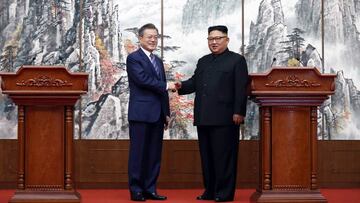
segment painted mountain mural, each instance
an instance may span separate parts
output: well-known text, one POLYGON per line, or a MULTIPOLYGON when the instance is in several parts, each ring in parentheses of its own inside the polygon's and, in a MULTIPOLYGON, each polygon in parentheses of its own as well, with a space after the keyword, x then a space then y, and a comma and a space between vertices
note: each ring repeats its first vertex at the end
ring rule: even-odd
MULTIPOLYGON (((309 0, 255 0, 242 2, 238 0, 189 0, 185 1, 164 1, 163 42, 163 54, 160 46, 157 55, 163 55, 168 80, 185 80, 193 74, 198 58, 209 53, 206 40, 208 25, 224 24, 229 28, 230 50, 241 53, 242 47, 251 73, 268 71, 273 66, 314 66, 324 73, 337 73, 336 93, 319 108, 319 139, 360 139, 360 90, 360 70, 359 66, 360 54, 359 30, 360 22, 360 0, 329 0, 324 2, 324 22, 321 18, 321 1, 309 0), (242 36, 242 4, 244 7, 244 36, 242 36), (322 46, 322 21, 324 25, 324 50, 322 46)), ((127 55, 138 48, 137 30, 141 25, 150 22, 161 28, 161 0, 135 0, 130 2, 125 0, 83 0, 80 6, 80 0, 0 0, 0 71, 15 72, 22 65, 65 65, 72 72, 83 71, 89 73, 89 93, 78 102, 75 117, 76 123, 75 127, 76 137, 84 139, 128 139, 127 105, 129 96, 125 61, 127 55)), ((175 93, 170 94, 171 111, 171 127, 165 134, 165 139, 197 139, 196 130, 192 124, 192 111, 194 95, 179 96, 175 93)), ((17 108, 6 96, 0 94, 0 139, 16 139, 17 108)), ((249 101, 246 123, 241 130, 241 139, 259 139, 258 117, 258 107, 249 101)))

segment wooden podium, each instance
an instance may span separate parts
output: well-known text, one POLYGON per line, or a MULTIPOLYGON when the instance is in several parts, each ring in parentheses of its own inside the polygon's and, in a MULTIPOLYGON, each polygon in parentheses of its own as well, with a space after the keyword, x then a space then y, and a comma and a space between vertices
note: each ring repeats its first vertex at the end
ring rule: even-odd
POLYGON ((14 195, 9 201, 11 203, 17 202, 28 203, 45 203, 49 202, 54 203, 71 203, 80 202, 80 196, 75 190, 73 186, 73 130, 74 126, 73 115, 74 104, 80 97, 80 95, 86 93, 88 84, 88 74, 82 73, 69 73, 65 67, 33 66, 23 66, 15 73, 0 73, 2 79, 1 86, 4 94, 8 94, 11 99, 18 105, 18 143, 19 147, 18 162, 18 169, 17 190, 14 195))
POLYGON ((256 192, 251 196, 251 202, 284 203, 327 202, 318 189, 317 176, 317 109, 329 95, 333 94, 335 89, 335 74, 322 74, 315 68, 286 67, 284 68, 274 68, 264 74, 251 74, 251 95, 256 103, 260 106, 260 144, 259 148, 260 162, 259 161, 260 170, 259 185, 256 192))

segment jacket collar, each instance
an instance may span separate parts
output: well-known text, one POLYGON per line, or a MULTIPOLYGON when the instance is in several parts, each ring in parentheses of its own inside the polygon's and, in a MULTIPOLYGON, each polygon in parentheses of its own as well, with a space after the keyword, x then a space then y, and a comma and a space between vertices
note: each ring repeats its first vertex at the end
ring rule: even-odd
MULTIPOLYGON (((148 56, 147 57, 146 50, 141 47, 136 51, 140 54, 140 56, 144 58, 144 60, 146 60, 149 66, 153 67, 152 62, 151 64, 150 56, 148 56)), ((151 68, 151 70, 156 76, 157 77, 158 77, 156 72, 154 68, 151 68)), ((163 72, 162 74, 162 70, 160 74, 163 76, 161 77, 164 77, 163 72)), ((154 58, 157 60, 160 60, 156 58, 158 57, 156 57, 154 58)), ((147 51, 149 54, 150 55, 150 52, 147 51)), ((162 67, 162 65, 159 66, 162 67)))
POLYGON ((223 52, 219 54, 215 54, 211 53, 211 55, 215 58, 217 58, 226 54, 230 52, 228 48, 226 48, 223 52))
POLYGON ((150 56, 151 52, 150 52, 146 50, 142 47, 140 45, 140 48, 149 59, 151 59, 150 56))

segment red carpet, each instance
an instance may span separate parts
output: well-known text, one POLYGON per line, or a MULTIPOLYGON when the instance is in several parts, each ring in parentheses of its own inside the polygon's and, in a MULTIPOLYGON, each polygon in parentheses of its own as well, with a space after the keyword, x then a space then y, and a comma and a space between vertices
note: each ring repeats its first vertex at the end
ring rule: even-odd
MULTIPOLYGON (((129 193, 127 190, 119 189, 108 189, 86 190, 82 189, 77 191, 81 192, 82 199, 82 203, 135 203, 129 200, 129 193)), ((195 200, 195 197, 203 191, 199 189, 189 190, 191 189, 173 190, 168 189, 166 190, 159 190, 159 193, 168 197, 168 201, 152 201, 148 200, 147 202, 180 203, 198 203, 205 202, 203 203, 214 202, 212 201, 201 201, 195 200)), ((360 188, 358 189, 322 189, 322 194, 327 198, 329 203, 360 203, 360 188)), ((249 198, 254 191, 253 189, 242 189, 236 191, 235 203, 249 203, 249 198)), ((15 190, 0 190, 0 203, 7 203, 10 198, 13 194, 15 190)))

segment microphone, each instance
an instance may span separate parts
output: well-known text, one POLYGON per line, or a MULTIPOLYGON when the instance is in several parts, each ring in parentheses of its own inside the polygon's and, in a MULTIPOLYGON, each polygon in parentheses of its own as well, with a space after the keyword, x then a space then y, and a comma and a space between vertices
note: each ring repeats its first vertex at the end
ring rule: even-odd
POLYGON ((297 58, 295 59, 299 61, 299 65, 304 67, 304 65, 301 61, 300 58, 297 58))
POLYGON ((272 67, 274 63, 275 63, 277 59, 274 57, 270 66, 271 67, 272 67))
POLYGON ((34 65, 34 64, 36 57, 37 56, 34 56, 31 61, 30 64, 30 65, 34 65))

